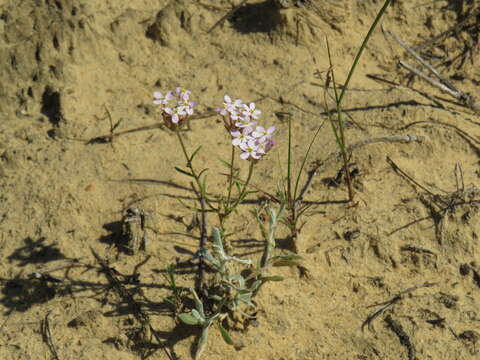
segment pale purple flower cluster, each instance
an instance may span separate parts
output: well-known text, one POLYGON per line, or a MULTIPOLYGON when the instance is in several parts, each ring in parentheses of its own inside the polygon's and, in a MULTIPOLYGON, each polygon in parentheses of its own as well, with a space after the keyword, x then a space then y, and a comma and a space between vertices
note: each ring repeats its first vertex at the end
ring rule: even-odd
POLYGON ((275 144, 273 138, 273 134, 275 130, 274 126, 267 128, 261 126, 257 126, 257 121, 262 111, 256 108, 255 103, 245 104, 239 99, 233 101, 227 94, 224 98, 223 108, 216 109, 223 117, 226 129, 232 135, 232 145, 240 148, 242 152, 240 157, 245 160, 249 159, 258 160, 270 150, 275 144))
POLYGON ((193 110, 196 104, 190 100, 191 91, 185 89, 178 86, 174 91, 169 91, 164 95, 157 91, 153 93, 154 99, 153 103, 157 105, 161 105, 162 115, 166 124, 171 128, 181 124, 187 117, 193 114, 193 110))

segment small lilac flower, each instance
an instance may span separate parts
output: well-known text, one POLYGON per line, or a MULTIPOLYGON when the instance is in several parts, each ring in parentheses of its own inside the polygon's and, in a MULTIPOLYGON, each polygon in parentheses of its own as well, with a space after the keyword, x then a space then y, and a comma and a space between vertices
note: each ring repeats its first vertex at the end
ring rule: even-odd
POLYGON ((267 129, 261 126, 257 126, 255 130, 255 131, 252 132, 252 136, 263 141, 264 140, 269 139, 272 137, 275 130, 275 126, 271 126, 267 129))
POLYGON ((241 144, 246 143, 251 139, 251 135, 250 134, 252 131, 252 129, 248 127, 242 129, 242 131, 237 130, 233 131, 231 131, 231 134, 233 138, 232 143, 232 145, 237 146, 241 146, 241 144))
POLYGON ((169 114, 171 117, 171 121, 173 124, 177 124, 180 120, 180 116, 186 115, 187 114, 183 106, 178 106, 174 108, 165 108, 163 109, 165 113, 169 114))
POLYGON ((177 87, 174 91, 169 91, 164 95, 156 90, 154 93, 154 104, 161 105, 162 116, 167 126, 171 129, 175 129, 182 122, 188 118, 188 116, 193 115, 196 103, 190 100, 191 91, 181 87, 177 87))
POLYGON ((275 140, 271 139, 268 139, 268 140, 265 145, 264 152, 267 153, 272 147, 276 145, 276 144, 275 140))
POLYGON ((229 95, 225 95, 224 98, 224 105, 231 108, 235 109, 240 108, 243 104, 241 100, 242 99, 237 99, 234 101, 233 102, 229 95))
POLYGON ((257 143, 256 141, 258 151, 264 154, 268 153, 269 151, 276 143, 273 139, 269 138, 262 138, 265 139, 261 141, 257 139, 257 143))
POLYGON ((254 104, 253 102, 248 105, 244 104, 243 107, 242 113, 244 116, 245 117, 250 117, 254 119, 258 119, 258 118, 261 113, 261 111, 257 109, 256 110, 255 103, 254 104))
POLYGON ((225 95, 224 98, 223 109, 219 109, 219 113, 223 116, 225 116, 228 114, 238 117, 238 109, 240 109, 243 104, 241 100, 237 99, 233 102, 229 95, 225 95))
POLYGON ((241 128, 249 128, 253 130, 253 126, 254 126, 258 123, 255 121, 253 121, 248 117, 243 116, 238 119, 241 121, 237 121, 235 124, 236 127, 241 128))
POLYGON ((177 87, 175 90, 175 94, 176 94, 180 102, 188 102, 191 91, 188 90, 180 87, 177 87))
POLYGON ((182 99, 177 102, 177 107, 183 107, 185 111, 188 115, 192 115, 193 114, 193 110, 196 105, 196 103, 187 99, 182 99))
POLYGON ((153 103, 159 105, 167 105, 169 101, 173 100, 173 95, 169 90, 165 96, 161 93, 157 91, 156 91, 153 93, 154 99, 153 103))
POLYGON ((249 140, 248 142, 240 144, 240 147, 243 151, 240 156, 242 159, 246 160, 250 157, 255 160, 260 159, 263 154, 263 152, 259 148, 254 140, 249 140))
POLYGON ((187 115, 193 115, 195 103, 193 102, 189 102, 187 106, 186 104, 184 107, 184 111, 185 111, 187 115))

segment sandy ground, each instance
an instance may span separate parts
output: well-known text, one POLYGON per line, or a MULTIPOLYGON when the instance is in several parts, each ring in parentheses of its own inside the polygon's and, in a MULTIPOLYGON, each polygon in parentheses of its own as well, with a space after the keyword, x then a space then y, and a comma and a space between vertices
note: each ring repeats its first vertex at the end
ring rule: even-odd
MULTIPOLYGON (((324 123, 306 168, 322 163, 305 199, 313 204, 300 235, 299 247, 310 276, 301 278, 295 269, 275 269, 273 273, 287 277, 284 282, 268 284, 257 297, 259 308, 255 325, 243 331, 231 330, 239 349, 231 348, 213 331, 203 359, 478 359, 480 355, 480 292, 479 221, 480 117, 425 82, 396 67, 400 59, 416 64, 395 41, 376 29, 344 101, 348 143, 399 135, 422 136, 423 142, 377 142, 360 147, 353 152, 357 206, 347 207, 345 187, 328 186, 325 179, 335 177, 342 165, 337 157, 328 156, 337 150, 327 121, 322 90, 328 65, 324 36, 329 37, 338 81, 343 82, 356 51, 381 5, 379 0, 298 1, 296 6, 280 10, 268 2, 249 1, 234 16, 208 33, 209 29, 239 1, 90 0, 1 0, 0 4, 0 234, 1 276, 0 313, 0 359, 109 359, 167 358, 167 352, 177 358, 190 359, 197 330, 177 325, 164 300, 168 293, 162 273, 169 264, 188 261, 198 248, 198 230, 187 229, 194 215, 179 202, 195 203, 188 179, 173 169, 184 164, 175 134, 163 128, 117 136, 112 143, 86 143, 89 139, 110 134, 111 125, 120 122, 115 132, 159 123, 158 113, 152 102, 152 92, 183 86, 191 90, 202 114, 221 104, 224 94, 247 101, 256 101, 265 124, 276 125, 278 145, 259 164, 252 182, 271 192, 285 174, 287 115, 293 120, 295 166, 317 127, 324 123), (149 243, 146 250, 129 255, 112 246, 121 238, 122 211, 131 203, 149 213, 149 243), (124 280, 150 321, 164 347, 153 337, 144 335, 133 308, 115 291, 93 255, 92 248, 124 280), (51 275, 62 282, 30 279, 33 272, 51 275), (401 170, 418 183, 406 179, 401 170)), ((416 46, 457 25, 480 6, 479 1, 397 1, 388 10, 381 24, 416 46)), ((448 34, 422 51, 459 90, 479 95, 479 14, 467 19, 468 29, 448 34)), ((210 169, 210 184, 215 190, 226 184, 219 158, 229 159, 229 137, 216 116, 193 121, 184 136, 189 149, 203 145, 197 161, 210 169)), ((248 258, 258 256, 260 233, 249 215, 252 204, 243 206, 228 226, 242 230, 232 242, 234 254, 248 258)), ((177 279, 182 286, 192 286, 196 269, 184 268, 177 279)))

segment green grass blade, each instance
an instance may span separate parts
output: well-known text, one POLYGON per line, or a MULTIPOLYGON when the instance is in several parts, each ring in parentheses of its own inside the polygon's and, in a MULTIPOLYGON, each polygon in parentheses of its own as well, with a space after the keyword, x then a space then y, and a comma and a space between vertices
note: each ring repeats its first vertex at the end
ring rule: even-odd
POLYGON ((292 138, 291 125, 291 119, 289 119, 288 122, 288 144, 287 175, 287 202, 290 203, 294 200, 292 199, 291 186, 291 171, 292 163, 291 165, 292 159, 291 160, 292 154, 291 142, 292 138))
POLYGON ((338 99, 338 104, 341 104, 342 101, 351 79, 355 71, 356 67, 365 48, 378 23, 388 7, 392 0, 386 0, 383 5, 376 17, 363 41, 359 50, 353 62, 350 70, 342 90, 338 99))
POLYGON ((297 198, 297 193, 301 175, 304 168, 310 152, 314 142, 320 130, 323 126, 323 125, 324 124, 320 125, 310 143, 301 164, 297 177, 294 190, 293 199, 295 202, 297 198))

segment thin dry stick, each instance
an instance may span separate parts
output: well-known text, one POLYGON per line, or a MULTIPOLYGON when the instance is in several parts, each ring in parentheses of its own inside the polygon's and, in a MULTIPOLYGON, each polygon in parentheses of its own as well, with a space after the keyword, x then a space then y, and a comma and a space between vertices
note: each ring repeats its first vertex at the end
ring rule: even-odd
POLYGON ((428 82, 432 85, 447 93, 451 96, 460 101, 467 107, 474 111, 476 114, 480 113, 480 101, 476 98, 468 94, 457 89, 446 79, 433 66, 429 64, 414 50, 410 47, 397 35, 390 31, 384 31, 387 33, 401 46, 418 61, 437 77, 441 81, 437 81, 429 77, 421 71, 402 61, 398 63, 405 68, 428 82))
POLYGON ((201 216, 200 231, 200 238, 199 249, 200 253, 198 267, 198 272, 196 288, 201 294, 204 287, 204 283, 205 263, 203 255, 206 250, 207 240, 207 227, 206 204, 205 199, 199 189, 198 192, 193 183, 190 183, 192 190, 197 194, 200 205, 201 216))
POLYGON ((0 327, 0 333, 4 332, 3 331, 3 329, 7 323, 13 313, 15 312, 16 308, 15 306, 11 311, 9 311, 7 316, 0 327))
POLYGON ((425 137, 416 135, 398 135, 396 136, 390 136, 374 138, 362 140, 350 146, 349 146, 348 150, 351 151, 369 144, 377 143, 381 142, 388 143, 400 142, 404 143, 417 142, 422 143, 425 139, 425 137))
MULTIPOLYGON (((370 144, 382 142, 387 143, 401 142, 405 143, 416 142, 423 142, 426 138, 422 136, 412 135, 404 135, 402 136, 391 136, 365 139, 355 143, 349 146, 347 150, 351 151, 370 144)), ((312 184, 314 178, 317 174, 320 168, 329 160, 334 157, 339 157, 341 154, 339 150, 330 154, 322 161, 316 164, 314 168, 308 172, 308 177, 306 182, 304 186, 301 190, 297 201, 299 202, 303 201, 304 196, 312 184)))
POLYGON ((420 184, 412 177, 400 168, 391 158, 387 156, 387 162, 391 165, 394 170, 407 179, 412 183, 433 197, 436 195, 422 185, 420 184))
POLYGON ((399 129, 400 130, 404 130, 412 126, 418 125, 421 124, 430 124, 428 125, 434 124, 454 129, 461 137, 473 143, 479 144, 480 146, 480 141, 463 130, 454 125, 446 123, 436 120, 430 120, 428 121, 418 121, 410 123, 406 125, 399 129))
POLYGON ((438 100, 433 96, 423 91, 407 86, 403 85, 399 83, 376 75, 368 74, 367 77, 373 80, 380 82, 385 83, 392 86, 389 90, 393 90, 391 89, 396 88, 407 90, 415 93, 420 95, 430 101, 434 103, 435 104, 430 106, 435 107, 441 109, 446 109, 444 105, 438 100))
POLYGON ((416 219, 408 223, 397 228, 386 234, 388 237, 391 236, 396 233, 413 225, 425 220, 431 219, 433 217, 430 215, 424 217, 416 219))
MULTIPOLYGON (((87 144, 101 143, 110 142, 115 137, 136 132, 156 129, 160 129, 164 127, 164 124, 160 123, 155 123, 157 124, 148 125, 140 127, 129 129, 106 135, 98 136, 87 140, 83 139, 71 139, 74 140, 78 140, 87 142, 87 144)), ((198 120, 203 119, 214 116, 219 114, 213 111, 189 117, 189 121, 194 120, 198 120)))
POLYGON ((52 335, 49 323, 49 318, 50 312, 48 312, 45 317, 45 318, 42 322, 42 326, 43 338, 45 342, 49 348, 51 352, 53 357, 55 360, 59 360, 59 357, 56 348, 55 344, 54 344, 52 335))
POLYGON ((464 20, 456 24, 456 25, 434 37, 433 38, 422 43, 415 47, 415 50, 419 51, 422 49, 432 45, 436 42, 444 39, 451 34, 456 32, 464 27, 467 23, 469 21, 473 18, 475 18, 479 13, 480 15, 480 8, 477 8, 469 14, 464 20))
POLYGON ((241 7, 247 2, 247 0, 243 0, 240 4, 236 6, 232 9, 219 20, 207 31, 207 33, 211 33, 214 29, 222 24, 228 19, 241 7))
POLYGON ((419 62, 431 72, 446 85, 451 89, 454 89, 454 86, 445 78, 432 66, 427 62, 416 52, 405 43, 401 38, 391 31, 385 30, 382 28, 384 31, 395 39, 399 45, 403 48, 419 62))
MULTIPOLYGON (((286 94, 290 93, 297 87, 302 84, 306 83, 306 80, 301 80, 299 81, 288 88, 285 89, 278 95, 279 99, 273 98, 272 96, 268 95, 263 95, 259 98, 252 101, 255 103, 260 102, 268 98, 274 101, 280 102, 282 104, 286 103, 289 104, 289 103, 285 101, 281 98, 282 94, 286 94)), ((311 114, 315 114, 313 112, 311 113, 307 111, 304 111, 311 114)), ((297 105, 293 104, 291 105, 295 106, 297 105)), ((303 111, 300 107, 299 109, 303 111)))
POLYGON ((403 61, 399 61, 400 66, 401 66, 418 76, 426 81, 432 85, 447 93, 458 100, 462 101, 464 94, 461 92, 454 90, 438 81, 435 80, 429 77, 425 74, 407 63, 403 61))
POLYGON ((410 339, 410 338, 403 328, 401 324, 395 320, 388 314, 384 319, 390 329, 396 334, 399 339, 401 344, 407 348, 408 354, 408 360, 416 360, 416 350, 410 339))
POLYGON ((102 271, 106 276, 111 285, 116 291, 119 297, 130 306, 137 321, 153 335, 157 341, 159 346, 163 349, 167 356, 170 360, 174 359, 173 355, 169 352, 165 346, 165 344, 159 336, 151 324, 149 316, 143 311, 141 306, 134 298, 131 292, 125 287, 112 270, 107 261, 103 259, 91 248, 89 248, 97 261, 100 265, 102 271))
POLYGON ((209 4, 196 0, 195 2, 200 5, 208 9, 220 10, 224 10, 232 8, 228 6, 223 6, 211 4, 209 4))
POLYGON ((393 305, 399 301, 403 299, 404 295, 408 294, 421 288, 431 287, 437 285, 439 282, 432 283, 426 282, 426 283, 419 285, 414 286, 400 292, 388 301, 381 303, 373 305, 374 306, 381 306, 381 307, 369 315, 366 320, 362 323, 361 330, 363 331, 367 324, 370 330, 372 321, 380 315, 386 310, 393 305))
POLYGON ((422 203, 429 209, 432 214, 428 216, 417 219, 403 225, 387 234, 389 236, 412 225, 428 219, 433 218, 435 222, 438 239, 441 244, 442 236, 442 222, 446 214, 450 211, 454 211, 455 206, 466 204, 473 204, 480 203, 480 200, 473 199, 475 196, 480 195, 480 190, 475 187, 464 189, 462 178, 462 185, 460 188, 457 181, 459 181, 456 177, 457 187, 457 192, 449 193, 444 190, 441 190, 449 196, 442 196, 431 192, 423 186, 419 184, 416 180, 401 169, 387 156, 387 161, 397 173, 404 177, 414 185, 417 186, 429 194, 432 198, 433 203, 438 206, 438 210, 429 204, 427 200, 422 197, 421 198, 422 203), (465 200, 465 197, 470 198, 470 201, 465 200), (438 220, 435 220, 435 216, 437 216, 438 220))

